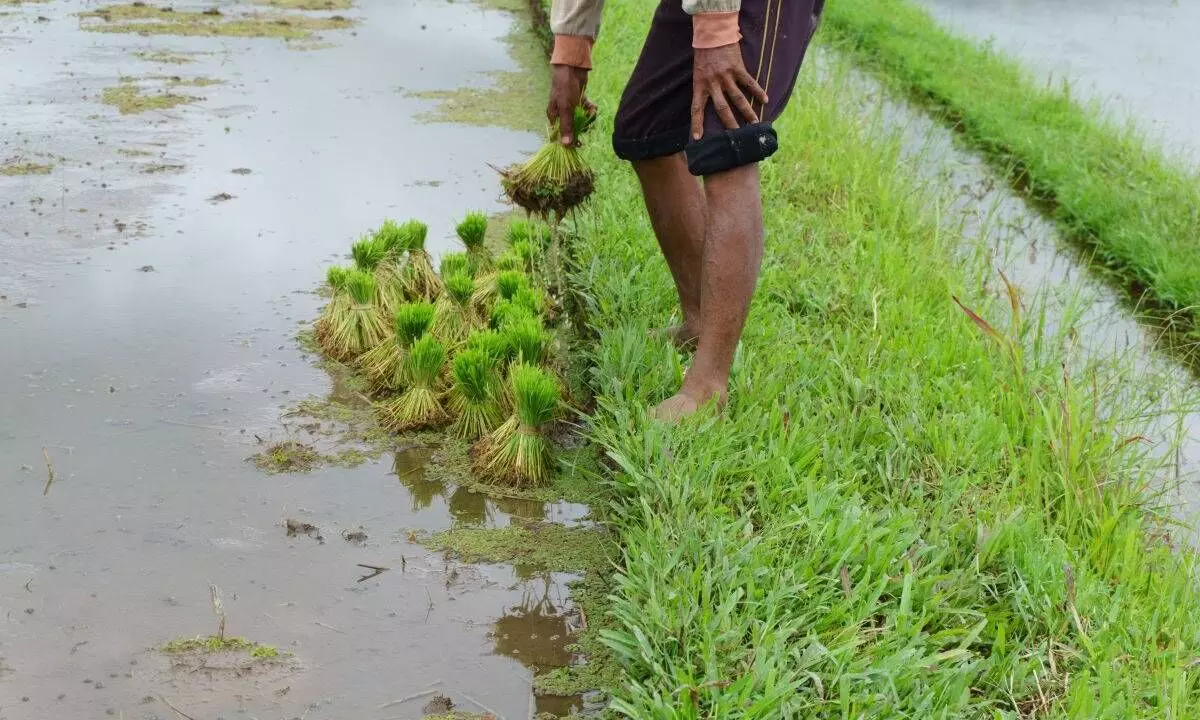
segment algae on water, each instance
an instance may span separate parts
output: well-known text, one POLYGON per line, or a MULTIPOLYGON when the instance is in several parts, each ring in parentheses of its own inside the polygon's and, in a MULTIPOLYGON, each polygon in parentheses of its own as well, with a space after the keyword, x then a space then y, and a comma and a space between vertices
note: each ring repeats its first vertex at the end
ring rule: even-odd
POLYGON ((248 13, 227 15, 215 8, 202 11, 177 10, 171 7, 149 5, 140 1, 128 4, 118 4, 80 13, 86 31, 108 33, 134 33, 146 35, 207 36, 249 37, 253 38, 310 39, 321 31, 344 29, 353 26, 353 20, 337 15, 321 17, 292 13, 248 13))
POLYGON ((183 104, 193 103, 200 100, 200 98, 163 91, 145 93, 136 83, 129 79, 123 78, 119 85, 105 89, 102 94, 101 101, 106 104, 116 107, 121 114, 135 114, 153 110, 167 110, 183 104))
POLYGON ((15 176, 48 175, 52 170, 54 166, 51 164, 46 164, 38 163, 14 157, 0 163, 0 176, 15 176))

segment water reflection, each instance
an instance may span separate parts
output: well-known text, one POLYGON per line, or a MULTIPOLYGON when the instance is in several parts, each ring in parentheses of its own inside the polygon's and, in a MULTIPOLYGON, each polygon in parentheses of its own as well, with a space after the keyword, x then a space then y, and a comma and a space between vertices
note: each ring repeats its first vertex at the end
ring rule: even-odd
MULTIPOLYGON (((527 582, 521 602, 494 623, 494 653, 515 659, 535 673, 543 672, 567 666, 577 660, 575 654, 568 649, 580 627, 579 615, 572 610, 564 609, 551 598, 551 592, 557 588, 550 573, 542 572, 527 582)), ((580 696, 537 696, 536 711, 565 716, 584 708, 580 696)))
POLYGON ((481 524, 492 519, 489 504, 485 495, 473 491, 460 485, 451 495, 448 502, 450 512, 458 523, 473 525, 481 524))
POLYGON ((430 506, 434 498, 445 493, 445 483, 437 479, 430 479, 426 470, 433 453, 433 449, 425 447, 412 447, 394 452, 392 472, 411 494, 413 511, 419 511, 430 506))

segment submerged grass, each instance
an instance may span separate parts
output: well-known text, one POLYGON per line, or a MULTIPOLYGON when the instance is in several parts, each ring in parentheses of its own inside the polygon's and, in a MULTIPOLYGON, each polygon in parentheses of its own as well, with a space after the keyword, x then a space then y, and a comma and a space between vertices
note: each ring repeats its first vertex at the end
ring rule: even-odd
MULTIPOLYGON (((807 72, 779 129, 782 150, 762 170, 768 241, 762 281, 735 367, 730 404, 721 417, 703 416, 672 429, 649 421, 646 409, 678 388, 682 362, 670 344, 646 333, 675 313, 674 290, 639 200, 634 175, 600 146, 585 149, 598 178, 594 210, 573 225, 572 280, 598 342, 589 349, 596 406, 589 431, 606 455, 615 506, 609 517, 622 547, 604 639, 623 664, 612 709, 632 718, 1179 718, 1200 716, 1200 672, 1194 648, 1200 625, 1194 553, 1169 542, 1169 515, 1150 492, 1158 467, 1138 439, 1143 408, 1134 381, 1072 357, 1068 338, 1040 337, 1041 316, 1024 316, 1019 296, 1000 304, 979 289, 990 274, 983 259, 962 259, 959 238, 939 225, 939 199, 901 158, 899 140, 845 99, 837 74, 815 78, 807 72)), ((614 108, 652 14, 643 2, 612 0, 589 91, 602 108, 614 108)), ((964 78, 972 73, 947 58, 943 67, 964 78)))
POLYGON ((241 637, 212 635, 172 640, 162 647, 162 652, 169 654, 233 652, 246 651, 251 657, 264 660, 277 658, 281 655, 277 648, 253 642, 241 637))
POLYGON ((51 164, 38 163, 17 158, 11 158, 0 163, 0 176, 7 176, 14 177, 19 176, 46 175, 50 174, 54 166, 51 164))
POLYGON ((969 143, 978 148, 1006 172, 1018 187, 1051 204, 1051 214, 1068 235, 1078 240, 1120 279, 1136 300, 1144 293, 1168 311, 1181 310, 1194 325, 1196 308, 1200 306, 1200 260, 1196 254, 1200 227, 1200 175, 1165 158, 1136 128, 1114 124, 1102 108, 1078 100, 1067 83, 1040 83, 1025 69, 988 46, 961 39, 939 27, 927 12, 907 0, 847 0, 827 4, 825 33, 840 48, 953 123, 969 143))
POLYGON ((136 114, 153 110, 167 110, 180 105, 198 102, 200 98, 163 91, 145 92, 135 82, 123 80, 119 85, 104 89, 101 98, 102 103, 115 107, 122 115, 129 114, 136 114))

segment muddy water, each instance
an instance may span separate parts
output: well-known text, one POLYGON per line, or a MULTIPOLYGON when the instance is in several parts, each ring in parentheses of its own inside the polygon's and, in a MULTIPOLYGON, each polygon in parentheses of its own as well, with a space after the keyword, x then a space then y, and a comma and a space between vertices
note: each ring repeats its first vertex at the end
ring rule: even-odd
POLYGON ((298 348, 294 335, 321 304, 309 291, 352 238, 386 216, 417 216, 431 223, 431 250, 446 249, 453 221, 469 209, 497 210, 495 180, 486 163, 501 165, 536 147, 536 136, 493 128, 421 124, 412 118, 431 104, 402 93, 479 82, 480 73, 513 68, 503 42, 510 17, 463 3, 366 1, 347 14, 360 21, 354 31, 328 33, 329 48, 301 51, 278 40, 111 35, 81 32, 74 2, 5 7, 0 26, 0 163, 15 156, 55 166, 48 176, 0 176, 0 698, 0 718, 174 717, 160 696, 194 717, 416 718, 436 690, 463 709, 519 719, 534 710, 525 642, 540 663, 567 661, 561 650, 545 655, 545 634, 496 623, 497 618, 529 618, 524 603, 536 593, 541 616, 571 619, 560 576, 527 579, 499 566, 461 567, 408 541, 408 529, 441 529, 459 522, 502 525, 513 515, 578 518, 580 508, 494 502, 426 480, 420 453, 295 476, 265 476, 244 460, 265 440, 280 439, 279 413, 301 397, 328 393, 330 380, 298 348), (209 583, 220 587, 228 631, 292 654, 279 664, 243 670, 172 668, 151 650, 172 639, 216 631, 209 583), (223 84, 179 89, 200 100, 164 111, 122 115, 98 97, 128 75, 153 92, 167 87, 152 75, 216 78, 223 84), (194 52, 188 65, 164 65, 138 59, 134 51, 194 52), (323 538, 285 534, 283 519, 313 523, 323 538), (363 583, 361 563, 391 568, 363 583), (340 533, 362 527, 366 544, 347 543, 340 533))
POLYGON ((993 39, 997 47, 1015 55, 1045 75, 1069 79, 1076 89, 1108 104, 1115 113, 1132 118, 1180 153, 1200 162, 1200 79, 1195 71, 1200 65, 1200 4, 1190 0, 1073 0, 1047 3, 1034 0, 921 0, 940 20, 979 39, 993 39))
MULTIPOLYGON (((1200 387, 1194 375, 1165 350, 1167 344, 1151 318, 1144 325, 1119 291, 1094 276, 1079 253, 1058 233, 1056 226, 993 172, 983 159, 959 147, 951 131, 919 109, 890 97, 873 78, 852 72, 848 80, 853 96, 867 107, 881 107, 883 122, 902 137, 902 154, 924 177, 944 190, 950 205, 938 209, 947 224, 966 239, 961 251, 970 256, 981 252, 1020 289, 1027 310, 1045 309, 1046 336, 1068 335, 1071 356, 1081 364, 1101 363, 1128 380, 1110 391, 1105 404, 1126 427, 1136 430, 1149 427, 1152 455, 1161 463, 1160 482, 1171 489, 1168 500, 1185 526, 1179 534, 1195 543, 1200 537, 1200 387)), ((999 274, 983 279, 1000 300, 1004 296, 999 274)), ((1005 325, 1007 318, 992 317, 997 325, 1005 325)))

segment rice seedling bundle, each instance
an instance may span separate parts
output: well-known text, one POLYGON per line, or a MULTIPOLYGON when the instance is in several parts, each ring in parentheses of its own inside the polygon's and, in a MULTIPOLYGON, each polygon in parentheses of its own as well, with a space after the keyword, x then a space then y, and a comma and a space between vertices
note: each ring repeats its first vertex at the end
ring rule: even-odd
MULTIPOLYGON (((562 145, 556 122, 550 129, 546 142, 532 158, 523 164, 513 166, 501 171, 501 183, 506 194, 511 201, 531 214, 547 218, 553 215, 559 218, 588 198, 594 189, 594 176, 583 160, 577 148, 562 145)), ((586 114, 577 112, 575 123, 576 135, 583 133, 591 123, 586 114)))
POLYGON ((431 258, 425 247, 428 232, 428 228, 425 224, 412 219, 400 227, 405 236, 403 242, 408 254, 408 262, 402 273, 402 279, 405 291, 410 299, 421 298, 434 301, 441 292, 441 282, 433 267, 431 258))
POLYGON ((394 326, 393 336, 362 355, 357 363, 371 382, 375 390, 400 390, 408 386, 407 369, 407 358, 412 345, 427 333, 433 323, 435 312, 433 304, 425 302, 399 304, 393 316, 394 326))
POLYGON ((439 263, 439 273, 443 280, 453 274, 462 272, 474 277, 469 257, 466 252, 452 252, 443 254, 439 263))
POLYGON ((437 313, 434 326, 434 333, 444 341, 453 345, 461 344, 469 335, 479 322, 472 303, 472 298, 474 291, 474 282, 467 272, 457 272, 443 278, 445 291, 437 303, 437 313))
POLYGON ((471 263, 473 273, 488 269, 492 263, 491 255, 485 244, 488 221, 487 216, 481 212, 471 212, 456 226, 456 234, 465 247, 471 263))
POLYGON ((501 331, 513 322, 531 318, 536 319, 532 310, 526 306, 519 303, 514 300, 506 300, 500 299, 494 306, 490 316, 490 327, 501 331))
POLYGON ((333 326, 346 322, 345 316, 351 306, 351 302, 346 291, 346 280, 350 269, 342 266, 331 266, 327 272, 327 283, 331 291, 330 300, 323 309, 314 326, 315 339, 319 346, 328 350, 327 346, 333 326))
POLYGON ((526 276, 519 271, 513 270, 499 272, 496 279, 497 285, 497 291, 501 299, 506 300, 511 300, 517 293, 520 290, 528 287, 528 280, 526 276))
POLYGON ((458 354, 453 361, 453 385, 450 396, 449 405, 451 412, 458 417, 453 428, 456 436, 461 439, 475 441, 496 428, 503 419, 499 398, 500 386, 496 360, 483 349, 468 349, 458 354))
POLYGON ((509 357, 510 353, 507 337, 501 332, 490 329, 475 331, 468 339, 465 351, 480 351, 486 354, 496 363, 500 363, 509 357))
POLYGON ((551 375, 536 367, 518 364, 513 366, 509 374, 509 390, 513 398, 513 414, 493 432, 485 436, 478 445, 475 463, 475 470, 488 481, 518 488, 534 487, 545 484, 550 478, 553 467, 553 457, 551 444, 544 434, 546 426, 555 418, 559 405, 559 386, 551 375))
POLYGON ((377 407, 380 422, 386 429, 397 432, 436 426, 445 423, 449 417, 439 398, 438 387, 446 357, 445 347, 431 335, 425 335, 415 342, 409 350, 405 363, 405 378, 409 385, 403 394, 377 407))
POLYGON ((346 273, 344 285, 348 300, 345 310, 331 316, 327 334, 322 345, 331 356, 341 361, 350 361, 387 339, 390 331, 376 303, 377 287, 374 275, 359 269, 353 269, 346 273))
POLYGON ((547 358, 550 341, 550 337, 539 319, 531 316, 516 316, 504 325, 502 331, 505 337, 507 347, 513 358, 514 362, 529 365, 541 365, 547 358))

